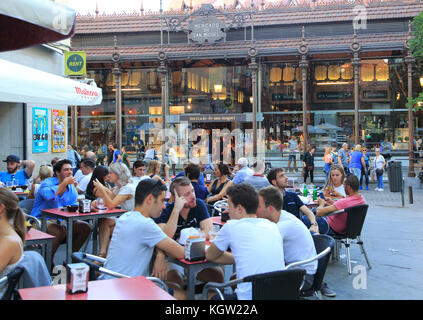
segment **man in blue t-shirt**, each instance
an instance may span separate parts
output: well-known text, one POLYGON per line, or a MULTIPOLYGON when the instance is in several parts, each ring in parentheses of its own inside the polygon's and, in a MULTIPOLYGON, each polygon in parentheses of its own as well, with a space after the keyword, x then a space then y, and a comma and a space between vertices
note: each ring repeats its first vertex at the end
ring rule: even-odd
POLYGON ((113 150, 113 159, 111 163, 112 164, 120 162, 122 162, 122 157, 120 152, 116 143, 108 145, 110 146, 108 147, 113 150))
MULTIPOLYGON (((212 227, 212 222, 204 201, 196 198, 193 186, 187 177, 178 177, 170 185, 171 198, 159 218, 154 220, 170 238, 178 239, 182 229, 193 227, 198 228, 207 235, 212 227)), ((224 275, 220 267, 213 268, 206 268, 198 272, 197 279, 204 282, 224 282, 224 275)), ((169 267, 167 281, 183 286, 184 284, 183 275, 184 269, 172 264, 169 267)), ((156 263, 161 263, 156 259, 156 263)))
POLYGON ((4 186, 7 186, 7 182, 15 180, 16 184, 20 186, 26 185, 26 179, 30 179, 32 175, 35 166, 35 162, 31 160, 25 160, 21 161, 19 157, 15 155, 9 155, 3 162, 7 162, 7 171, 0 172, 0 184, 4 184, 4 186), (18 169, 22 167, 26 168, 21 170, 18 169))
MULTIPOLYGON (((75 187, 76 182, 73 176, 72 163, 69 159, 59 160, 54 166, 53 169, 55 177, 48 178, 42 182, 36 195, 31 215, 41 219, 41 210, 46 209, 60 208, 66 205, 76 205, 77 201, 78 193, 75 187)), ((52 259, 58 247, 58 246, 66 241, 67 231, 65 226, 61 225, 61 221, 54 219, 47 219, 47 232, 55 237, 52 244, 52 259)), ((73 236, 72 251, 78 251, 83 245, 90 234, 91 228, 87 222, 83 221, 75 221, 73 224, 73 236)))

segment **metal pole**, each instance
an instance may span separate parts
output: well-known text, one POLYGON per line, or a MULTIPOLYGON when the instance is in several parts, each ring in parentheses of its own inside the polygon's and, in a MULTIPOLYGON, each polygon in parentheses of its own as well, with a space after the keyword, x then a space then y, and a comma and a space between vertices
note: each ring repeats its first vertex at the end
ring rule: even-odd
MULTIPOLYGON (((413 105, 408 106, 408 122, 409 128, 408 126, 409 142, 409 166, 408 177, 415 177, 414 166, 414 152, 413 148, 414 144, 414 133, 413 110, 413 105)), ((408 34, 408 38, 405 42, 405 47, 407 54, 405 58, 405 63, 407 64, 408 72, 408 99, 411 100, 412 98, 412 68, 415 61, 414 57, 412 55, 412 50, 410 49, 409 40, 412 38, 411 21, 409 21, 408 26, 409 27, 408 34)))
POLYGON ((302 70, 302 89, 303 111, 302 115, 303 119, 303 130, 304 152, 306 152, 308 148, 308 133, 307 110, 307 71, 309 64, 307 59, 307 55, 309 52, 309 48, 305 38, 305 28, 303 25, 302 30, 302 41, 298 49, 299 54, 301 55, 301 59, 299 65, 302 70))
POLYGON ((354 143, 359 145, 359 69, 361 62, 359 57, 360 45, 357 40, 357 35, 355 27, 354 30, 354 40, 350 47, 353 54, 352 63, 354 70, 354 143))
POLYGON ((157 70, 161 78, 161 93, 162 115, 162 135, 161 139, 163 143, 162 146, 162 160, 164 164, 166 151, 165 148, 166 129, 167 125, 167 111, 168 97, 167 90, 168 74, 168 70, 166 66, 166 54, 162 51, 160 51, 158 56, 160 63, 160 65, 157 70))
POLYGON ((112 61, 114 62, 114 66, 112 72, 115 77, 116 101, 115 105, 116 121, 116 135, 115 140, 117 145, 120 151, 122 144, 122 111, 121 88, 121 72, 119 67, 120 55, 118 52, 117 41, 116 35, 114 37, 114 52, 112 55, 112 61))
POLYGON ((257 80, 258 64, 256 61, 256 57, 258 53, 258 51, 253 47, 251 47, 248 53, 251 59, 251 63, 249 65, 250 70, 251 68, 252 74, 252 92, 253 96, 252 111, 252 117, 253 143, 253 158, 257 158, 257 99, 258 101, 257 93, 257 80))

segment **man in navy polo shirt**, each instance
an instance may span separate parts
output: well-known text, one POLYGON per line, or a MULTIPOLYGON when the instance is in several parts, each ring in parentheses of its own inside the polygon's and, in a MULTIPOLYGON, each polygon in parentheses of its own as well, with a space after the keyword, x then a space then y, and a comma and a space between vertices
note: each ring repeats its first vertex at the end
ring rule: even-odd
POLYGON ((19 157, 15 155, 10 155, 2 162, 7 162, 7 171, 0 172, 0 181, 5 185, 7 185, 7 182, 15 180, 17 184, 21 186, 26 184, 26 179, 30 179, 32 175, 35 166, 35 162, 31 160, 25 160, 21 161, 19 157), (19 167, 24 167, 24 169, 18 171, 19 167))
MULTIPOLYGON (((178 240, 182 229, 193 227, 194 228, 200 228, 202 232, 207 234, 212 227, 212 221, 210 217, 206 206, 203 200, 196 198, 194 190, 190 180, 186 177, 178 177, 170 185, 171 198, 165 209, 161 213, 160 217, 154 220, 170 238, 178 240)), ((209 267, 202 270, 198 273, 197 279, 204 282, 224 282, 224 275, 220 267, 209 268, 209 267)), ((185 282, 183 278, 184 269, 170 263, 168 267, 167 281, 183 286, 185 282)), ((163 258, 161 262, 157 257, 153 268, 156 272, 158 265, 163 265, 163 258)))
POLYGON ((285 191, 288 182, 288 178, 285 174, 285 171, 281 168, 273 168, 267 176, 269 183, 279 189, 283 195, 283 210, 287 211, 294 215, 301 220, 301 212, 306 215, 311 223, 310 231, 315 233, 319 233, 319 231, 315 216, 311 210, 307 208, 295 192, 289 192, 285 191))

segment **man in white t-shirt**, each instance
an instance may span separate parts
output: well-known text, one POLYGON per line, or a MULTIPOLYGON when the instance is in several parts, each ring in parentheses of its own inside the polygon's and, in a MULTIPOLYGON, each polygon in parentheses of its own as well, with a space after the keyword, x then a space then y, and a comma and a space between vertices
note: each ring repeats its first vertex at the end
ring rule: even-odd
MULTIPOLYGON (((263 273, 281 270, 285 268, 282 238, 276 225, 268 220, 256 217, 256 212, 259 204, 258 195, 254 188, 250 185, 245 183, 230 186, 227 190, 230 220, 222 227, 206 252, 206 259, 212 261, 223 264, 236 264, 237 274, 237 278, 243 278, 247 276, 263 273), (231 249, 231 254, 226 250, 231 249)), ((251 283, 240 283, 236 289, 234 295, 226 295, 225 299, 252 300, 252 288, 251 283)))
POLYGON ((76 188, 79 194, 83 194, 85 193, 93 172, 95 168, 96 164, 94 160, 90 158, 85 158, 81 161, 80 168, 80 169, 83 175, 83 177, 80 181, 76 188))
MULTIPOLYGON (((83 179, 85 174, 82 172, 81 168, 77 170, 74 176, 75 179, 77 183, 80 183, 82 179, 83 179)), ((87 151, 85 154, 84 158, 89 158, 93 159, 95 164, 97 159, 95 153, 91 151, 87 151)))
MULTIPOLYGON (((149 179, 145 179, 138 184, 135 195, 135 207, 133 211, 125 212, 116 222, 104 267, 111 270, 130 276, 150 276, 149 264, 155 248, 168 255, 174 258, 184 258, 184 248, 175 241, 167 236, 157 224, 151 218, 158 218, 165 207, 165 193, 167 189, 160 181, 149 179)), ((159 277, 165 280, 165 274, 161 275, 153 275, 159 277)), ((103 280, 111 277, 103 274, 103 280)))
MULTIPOLYGON (((257 212, 257 217, 267 219, 272 222, 276 223, 279 229, 283 242, 284 257, 286 265, 296 262, 306 260, 316 256, 316 252, 314 242, 310 232, 303 222, 287 211, 282 210, 283 204, 283 199, 279 190, 272 186, 260 189, 259 194, 259 206, 257 212)), ((317 270, 317 261, 314 261, 301 266, 306 272, 305 282, 301 290, 308 290, 312 285, 314 280, 314 276, 317 270)))

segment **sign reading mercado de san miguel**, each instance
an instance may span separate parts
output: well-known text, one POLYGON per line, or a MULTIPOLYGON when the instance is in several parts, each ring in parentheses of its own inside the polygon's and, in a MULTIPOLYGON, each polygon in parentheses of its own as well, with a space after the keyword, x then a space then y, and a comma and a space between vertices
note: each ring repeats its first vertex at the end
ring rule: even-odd
POLYGON ((206 16, 197 18, 189 23, 189 28, 190 32, 188 36, 191 41, 196 42, 201 44, 206 43, 214 43, 224 38, 225 36, 224 30, 225 26, 224 23, 214 16, 206 16))

